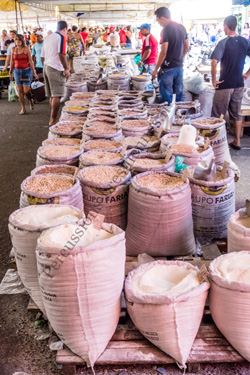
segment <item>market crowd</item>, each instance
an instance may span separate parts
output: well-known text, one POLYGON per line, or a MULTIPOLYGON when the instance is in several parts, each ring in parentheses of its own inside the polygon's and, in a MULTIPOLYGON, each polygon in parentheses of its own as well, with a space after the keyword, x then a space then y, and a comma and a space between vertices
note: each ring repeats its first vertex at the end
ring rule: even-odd
MULTIPOLYGON (((105 43, 110 44, 115 47, 128 48, 141 48, 141 56, 138 66, 143 73, 151 74, 153 79, 158 78, 160 95, 160 102, 165 102, 170 105, 174 94, 176 94, 176 101, 183 101, 183 65, 185 56, 189 50, 189 41, 195 38, 188 35, 184 26, 172 20, 168 7, 160 7, 155 12, 156 20, 162 28, 160 39, 158 44, 157 38, 151 34, 151 25, 146 23, 135 29, 131 26, 111 26, 103 28, 95 27, 79 29, 74 25, 69 29, 66 21, 59 21, 56 32, 48 31, 47 36, 42 28, 34 28, 31 33, 27 28, 22 35, 13 30, 7 31, 3 29, 0 41, 1 54, 6 54, 6 62, 3 70, 9 69, 10 81, 14 78, 17 86, 21 108, 20 115, 26 114, 25 97, 29 100, 30 108, 35 109, 30 89, 32 80, 43 77, 45 83, 46 95, 50 99, 51 113, 49 125, 54 125, 58 120, 60 101, 64 94, 64 86, 73 68, 73 59, 85 53, 92 44, 105 43), (158 54, 159 44, 161 47, 158 54)), ((237 19, 233 16, 227 16, 224 21, 224 31, 227 37, 220 40, 216 46, 211 57, 211 69, 212 83, 215 89, 212 116, 217 117, 228 112, 235 126, 235 140, 230 144, 234 149, 240 150, 240 136, 242 124, 241 111, 241 103, 243 95, 244 81, 250 74, 250 68, 243 76, 243 69, 246 56, 250 56, 249 37, 250 39, 249 27, 246 23, 241 37, 236 31, 237 19), (217 65, 220 61, 221 68, 219 81, 217 77, 217 65)), ((211 41, 216 42, 215 33, 210 32, 211 41)))

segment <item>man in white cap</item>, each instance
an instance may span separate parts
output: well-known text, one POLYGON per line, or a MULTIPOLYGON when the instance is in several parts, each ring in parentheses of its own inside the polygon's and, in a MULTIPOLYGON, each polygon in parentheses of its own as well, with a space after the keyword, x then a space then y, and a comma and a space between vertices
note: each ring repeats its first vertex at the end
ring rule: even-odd
POLYGON ((144 64, 143 68, 142 73, 147 73, 152 74, 155 68, 157 62, 158 46, 158 42, 155 37, 151 34, 151 28, 149 24, 144 24, 137 28, 142 31, 141 32, 141 33, 145 38, 143 43, 140 62, 138 63, 138 67, 141 68, 143 63, 144 64))
POLYGON ((32 50, 32 59, 33 59, 37 75, 43 73, 43 64, 41 59, 41 55, 43 44, 43 33, 40 31, 38 31, 37 30, 36 35, 37 42, 33 45, 32 50))

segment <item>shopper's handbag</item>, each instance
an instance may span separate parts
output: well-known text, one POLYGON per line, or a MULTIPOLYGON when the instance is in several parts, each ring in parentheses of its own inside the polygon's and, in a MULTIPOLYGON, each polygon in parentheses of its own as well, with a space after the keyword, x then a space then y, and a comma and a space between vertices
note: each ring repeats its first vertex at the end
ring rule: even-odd
POLYGON ((20 78, 20 82, 23 83, 30 82, 30 76, 28 75, 21 75, 20 78))

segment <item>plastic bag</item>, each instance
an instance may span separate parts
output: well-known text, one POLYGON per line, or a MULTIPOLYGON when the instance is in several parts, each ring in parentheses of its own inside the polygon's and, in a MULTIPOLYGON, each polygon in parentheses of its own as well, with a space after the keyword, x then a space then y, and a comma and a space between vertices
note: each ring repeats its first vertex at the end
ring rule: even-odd
POLYGON ((203 92, 206 88, 204 84, 204 80, 202 75, 199 73, 195 73, 195 74, 191 76, 184 79, 184 90, 190 91, 190 92, 198 95, 199 94, 203 92))
POLYGON ((13 81, 11 81, 8 88, 8 101, 10 102, 14 102, 18 101, 18 96, 16 94, 15 85, 13 81))
POLYGON ((34 81, 33 83, 32 81, 31 88, 33 89, 38 88, 44 86, 44 84, 43 83, 38 81, 34 81))
MULTIPOLYGON (((135 59, 133 59, 136 65, 138 65, 138 64, 141 59, 141 54, 137 54, 134 58, 135 59)), ((143 69, 144 64, 143 63, 141 68, 138 67, 139 71, 141 72, 143 69)))

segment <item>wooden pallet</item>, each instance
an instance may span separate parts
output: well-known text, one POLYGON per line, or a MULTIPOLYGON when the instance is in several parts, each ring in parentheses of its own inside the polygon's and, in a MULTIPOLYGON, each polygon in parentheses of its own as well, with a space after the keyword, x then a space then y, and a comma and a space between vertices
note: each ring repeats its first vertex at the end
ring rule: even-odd
MULTIPOLYGON (((175 363, 175 360, 164 353, 144 338, 129 319, 126 324, 119 324, 115 333, 105 350, 96 362, 96 365, 141 365, 166 365, 175 363)), ((218 330, 214 324, 208 324, 202 323, 195 340, 187 362, 188 372, 200 372, 200 363, 232 363, 245 361, 233 348, 218 330)), ((67 349, 57 351, 56 363, 62 365, 63 375, 76 375, 76 366, 81 366, 85 365, 83 359, 77 356, 67 349)))

